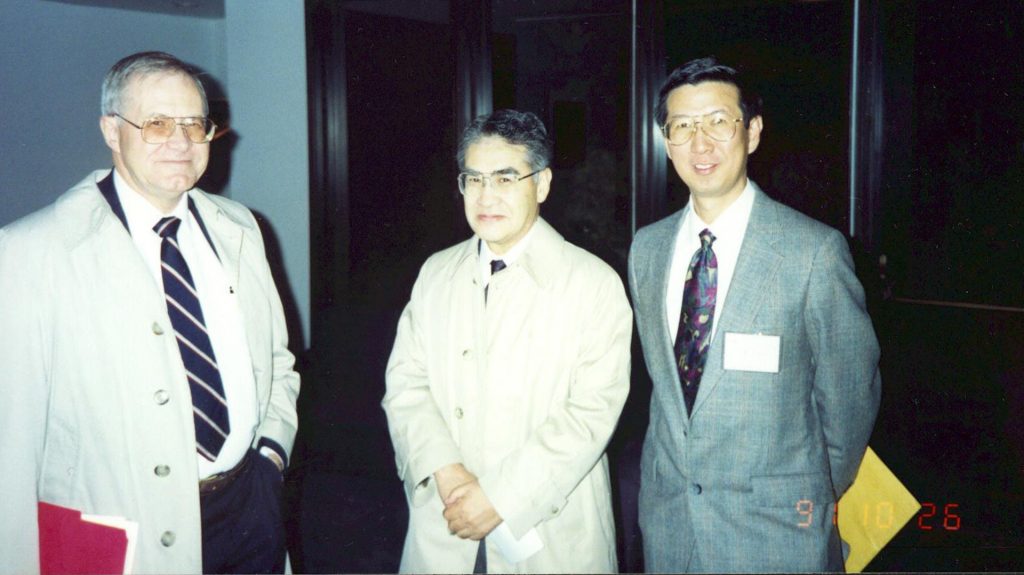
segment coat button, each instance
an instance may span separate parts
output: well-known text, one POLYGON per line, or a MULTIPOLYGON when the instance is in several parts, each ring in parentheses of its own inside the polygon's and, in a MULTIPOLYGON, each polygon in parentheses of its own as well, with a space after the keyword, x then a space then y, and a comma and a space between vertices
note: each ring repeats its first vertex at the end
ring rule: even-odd
POLYGON ((466 359, 470 357, 472 353, 471 349, 465 349, 462 353, 462 357, 466 359))
POLYGON ((165 390, 161 389, 154 393, 154 400, 157 405, 165 405, 169 400, 169 393, 165 390))
POLYGON ((157 465, 154 469, 154 473, 159 477, 166 477, 170 472, 169 466, 165 465, 157 465))
POLYGON ((550 510, 551 514, 553 515, 557 515, 559 511, 559 507, 555 506, 552 506, 550 510))
POLYGON ((702 492, 702 486, 699 484, 695 484, 694 483, 693 488, 695 494, 700 495, 702 492))
POLYGON ((173 531, 165 531, 161 536, 160 541, 163 546, 167 547, 171 547, 175 543, 176 537, 173 531))
POLYGON ((164 334, 164 330, 157 321, 152 324, 152 332, 156 335, 162 335, 164 334))
POLYGON ((457 419, 462 419, 464 414, 462 408, 458 407, 455 410, 455 415, 457 419))

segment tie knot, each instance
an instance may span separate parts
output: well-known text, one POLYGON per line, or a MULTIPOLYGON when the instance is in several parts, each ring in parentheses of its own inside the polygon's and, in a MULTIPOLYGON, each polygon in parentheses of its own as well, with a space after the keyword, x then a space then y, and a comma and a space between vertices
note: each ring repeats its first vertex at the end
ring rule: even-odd
POLYGON ((173 216, 161 218, 159 221, 153 228, 155 232, 163 238, 169 237, 175 239, 181 222, 180 218, 173 216))
POLYGON ((500 259, 490 260, 490 267, 492 275, 504 269, 505 269, 506 265, 504 261, 500 259))
POLYGON ((711 247, 716 238, 709 229, 704 229, 699 235, 701 241, 702 247, 706 249, 711 247))

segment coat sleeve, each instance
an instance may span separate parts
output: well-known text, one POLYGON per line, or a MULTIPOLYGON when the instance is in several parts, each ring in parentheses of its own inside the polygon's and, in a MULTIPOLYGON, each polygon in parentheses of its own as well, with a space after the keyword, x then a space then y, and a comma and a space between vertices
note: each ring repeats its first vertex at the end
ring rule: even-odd
POLYGON ((31 573, 39 571, 37 511, 37 486, 41 468, 50 382, 48 376, 51 359, 48 351, 50 338, 47 331, 50 298, 44 260, 39 249, 29 250, 0 229, 0 365, 4 366, 0 374, 0 460, 4 469, 0 473, 0 491, 3 501, 0 505, 0 573, 31 573))
MULTIPOLYGON (((294 368, 295 358, 288 348, 288 333, 282 303, 267 260, 262 236, 257 234, 259 251, 257 268, 265 286, 271 315, 271 329, 272 377, 270 398, 267 412, 257 431, 259 446, 267 446, 282 456, 286 465, 296 437, 298 421, 296 405, 300 387, 300 377, 294 368)), ((258 225, 253 217, 252 222, 254 229, 259 230, 258 225)))
POLYGON ((826 441, 833 487, 837 498, 841 497, 854 480, 871 434, 879 406, 881 381, 878 365, 880 351, 870 318, 867 314, 863 289, 855 275, 852 257, 842 235, 832 229, 818 252, 812 266, 805 312, 805 321, 814 360, 814 377, 813 392, 826 441))
POLYGON ((518 538, 542 521, 557 516, 576 487, 600 460, 617 423, 629 390, 632 314, 619 276, 608 270, 587 284, 588 298, 579 304, 584 319, 577 328, 583 340, 574 362, 568 396, 562 405, 556 406, 523 446, 505 457, 500 464, 480 477, 480 484, 499 514, 518 538))
POLYGON ((403 480, 408 498, 413 506, 424 505, 437 490, 431 475, 446 465, 462 462, 462 455, 432 394, 427 369, 427 352, 424 332, 429 311, 424 304, 424 286, 430 281, 424 277, 430 274, 428 261, 414 285, 411 298, 400 317, 395 341, 386 370, 386 391, 381 405, 385 411, 394 448, 399 478, 403 480))

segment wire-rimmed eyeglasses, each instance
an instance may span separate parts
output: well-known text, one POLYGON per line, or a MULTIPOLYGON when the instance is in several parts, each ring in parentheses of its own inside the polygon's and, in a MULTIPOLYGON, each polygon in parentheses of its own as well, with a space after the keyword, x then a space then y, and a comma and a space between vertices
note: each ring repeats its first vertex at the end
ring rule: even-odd
POLYGON ((460 192, 464 195, 473 195, 481 193, 488 184, 498 193, 509 191, 519 182, 537 174, 546 168, 542 168, 520 177, 516 171, 502 171, 486 174, 463 172, 458 175, 458 183, 460 192))
POLYGON ((207 143, 212 140, 216 129, 216 124, 207 117, 178 117, 156 116, 144 120, 141 125, 131 121, 118 113, 112 114, 134 127, 141 130, 143 142, 154 144, 163 144, 170 140, 179 125, 181 126, 187 138, 194 143, 207 143))
POLYGON ((732 139, 736 134, 737 126, 743 119, 734 118, 726 112, 715 112, 701 116, 680 116, 669 119, 662 128, 663 133, 669 144, 674 145, 682 145, 691 140, 699 127, 708 138, 720 142, 726 142, 732 139))

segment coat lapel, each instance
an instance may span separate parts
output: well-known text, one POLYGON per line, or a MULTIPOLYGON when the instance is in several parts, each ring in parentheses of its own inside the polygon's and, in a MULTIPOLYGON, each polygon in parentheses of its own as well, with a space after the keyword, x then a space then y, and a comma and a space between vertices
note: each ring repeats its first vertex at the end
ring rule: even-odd
POLYGON ((723 377, 724 339, 727 332, 749 333, 764 304, 764 300, 784 258, 779 245, 783 237, 783 230, 779 222, 776 204, 751 182, 755 192, 754 202, 735 269, 713 342, 708 351, 707 362, 693 410, 695 414, 714 390, 723 377))
POLYGON ((663 360, 656 363, 667 367, 664 374, 651 374, 654 381, 668 381, 670 389, 663 390, 672 404, 666 413, 681 414, 678 418, 672 417, 671 420, 677 420, 684 429, 688 428, 688 421, 679 378, 673 343, 675 327, 668 324, 666 302, 669 279, 679 228, 684 220, 688 208, 684 208, 674 217, 670 224, 659 228, 659 233, 649 239, 649 245, 654 247, 649 252, 649 258, 642 268, 647 277, 640 279, 642 285, 655 286, 652 299, 639 303, 649 306, 644 316, 652 319, 656 330, 655 347, 651 352, 661 355, 663 360))

